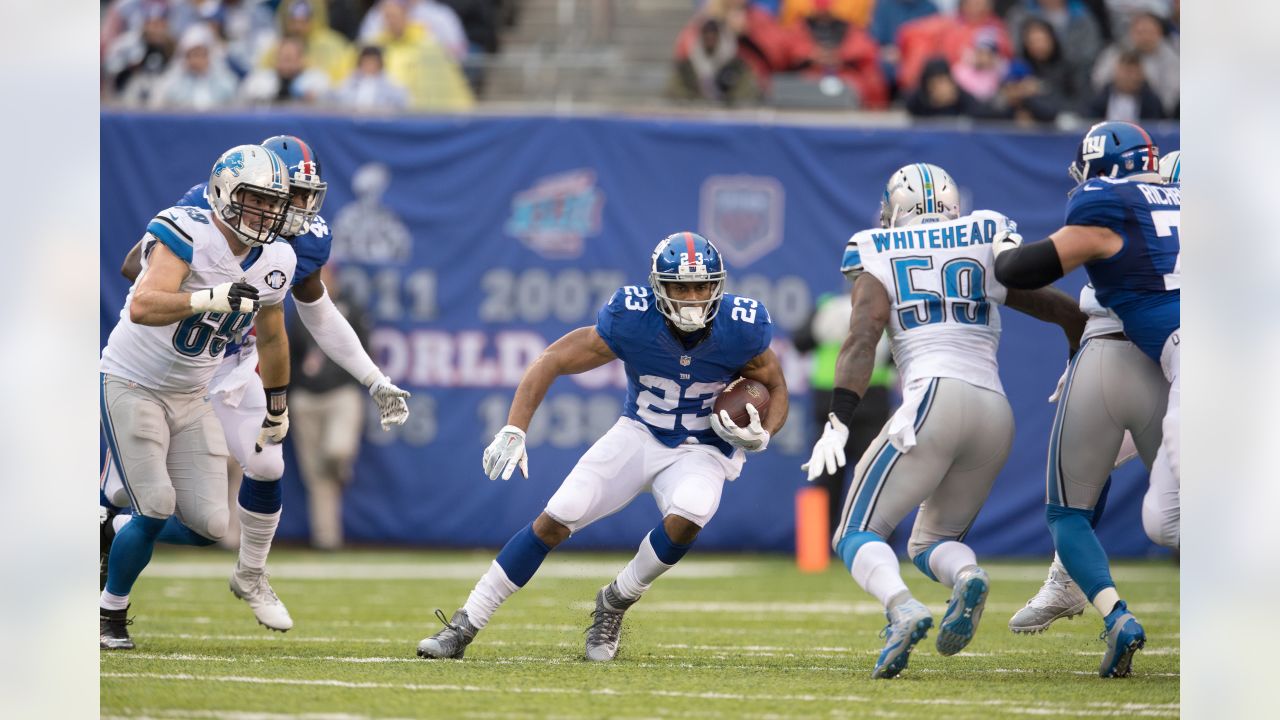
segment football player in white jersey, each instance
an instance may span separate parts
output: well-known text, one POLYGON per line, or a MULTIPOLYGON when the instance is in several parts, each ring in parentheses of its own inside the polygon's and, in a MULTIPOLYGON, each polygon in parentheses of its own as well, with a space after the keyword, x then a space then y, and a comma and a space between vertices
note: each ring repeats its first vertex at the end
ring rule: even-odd
POLYGON ((254 144, 228 149, 213 166, 209 181, 211 210, 177 206, 161 212, 147 226, 142 273, 132 286, 100 360, 101 427, 135 514, 112 544, 109 574, 100 601, 100 646, 105 649, 132 649, 126 613, 133 584, 150 559, 156 539, 172 514, 192 531, 216 540, 225 533, 228 521, 226 490, 227 445, 209 399, 208 386, 221 361, 226 344, 243 328, 254 321, 268 413, 255 440, 259 447, 277 450, 288 429, 286 390, 289 379, 289 359, 282 304, 297 262, 289 243, 273 243, 287 216, 290 182, 285 164, 273 152, 254 144))
MULTIPOLYGON (((1064 478, 1101 477, 1111 469, 1097 449, 1114 445, 1115 438, 1123 436, 1114 468, 1140 455, 1144 464, 1150 471, 1163 436, 1161 422, 1167 407, 1168 383, 1157 366, 1149 361, 1127 337, 1119 317, 1099 303, 1091 283, 1081 290, 1080 307, 1090 317, 1083 338, 1082 356, 1072 374, 1069 366, 1050 401, 1058 401, 1059 409, 1051 440, 1047 482, 1055 486, 1064 478), (1124 392, 1117 392, 1116 378, 1124 378, 1124 392)), ((1064 567, 1057 552, 1047 578, 1038 592, 1008 622, 1014 633, 1039 633, 1059 618, 1080 616, 1089 605, 1088 598, 1064 567)), ((1160 178, 1167 184, 1180 182, 1180 151, 1173 151, 1159 157, 1160 178)), ((1104 486, 1094 508, 1092 522, 1095 528, 1102 514, 1108 485, 1104 486)))
MULTIPOLYGON (((264 566, 282 513, 282 495, 279 482, 284 472, 284 459, 281 447, 255 448, 255 438, 266 411, 253 336, 245 336, 227 344, 223 361, 210 384, 214 407, 232 455, 244 472, 235 509, 240 527, 239 557, 228 584, 234 594, 248 603, 258 622, 269 629, 284 632, 294 627, 289 611, 272 588, 264 566)), ((318 272, 329 258, 331 238, 325 219, 319 215, 327 190, 318 156, 305 141, 293 136, 281 135, 265 139, 261 145, 275 154, 285 163, 290 180, 290 208, 279 236, 294 249, 298 264, 290 287, 300 319, 323 351, 365 385, 378 406, 384 430, 407 419, 409 412, 404 399, 410 394, 394 385, 370 358, 354 332, 328 295, 318 272)), ((117 473, 108 465, 103 483, 100 540, 103 560, 107 559, 114 534, 130 520, 130 514, 114 515, 128 503, 117 473)), ((206 545, 215 542, 174 520, 169 521, 157 540, 167 544, 206 545)), ((177 204, 200 208, 210 205, 207 182, 192 187, 177 204)), ((121 272, 132 281, 139 275, 143 240, 129 252, 121 272)), ((108 565, 105 561, 100 568, 104 583, 108 565)))
POLYGON ((1031 293, 1008 290, 993 278, 991 243, 1000 232, 1016 225, 1000 213, 984 210, 960 217, 958 188, 950 176, 937 166, 917 162, 892 174, 882 200, 881 228, 856 233, 847 245, 841 271, 854 277, 850 334, 839 354, 830 418, 805 467, 810 480, 845 464, 844 449, 851 417, 869 383, 878 341, 887 326, 892 352, 903 380, 904 401, 858 463, 833 544, 857 583, 886 606, 886 644, 874 667, 872 678, 893 678, 907 666, 910 651, 934 623, 928 608, 912 597, 900 575, 898 560, 884 538, 912 509, 920 508, 908 546, 913 561, 925 575, 954 590, 936 636, 938 653, 952 656, 968 645, 975 633, 989 589, 989 579, 964 539, 1006 459, 1013 439, 1013 417, 999 377, 996 355, 1000 333, 999 303, 1063 327, 1071 351, 1077 347, 1086 320, 1069 296, 1052 289, 1031 293))

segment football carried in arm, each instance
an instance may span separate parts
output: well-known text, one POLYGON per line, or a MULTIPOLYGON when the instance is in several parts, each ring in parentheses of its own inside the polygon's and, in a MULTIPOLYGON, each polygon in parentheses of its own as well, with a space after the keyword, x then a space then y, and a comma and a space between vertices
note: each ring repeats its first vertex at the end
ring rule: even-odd
POLYGON ((730 383, 717 397, 712 410, 718 415, 722 410, 727 412, 733 422, 739 427, 748 427, 751 418, 746 408, 747 404, 753 405, 758 413, 762 422, 766 416, 770 397, 768 389, 760 382, 740 376, 730 383))

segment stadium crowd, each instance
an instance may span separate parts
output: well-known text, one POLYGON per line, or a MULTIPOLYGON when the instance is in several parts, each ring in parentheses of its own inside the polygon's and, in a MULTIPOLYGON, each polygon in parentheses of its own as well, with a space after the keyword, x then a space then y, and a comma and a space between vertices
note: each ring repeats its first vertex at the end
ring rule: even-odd
POLYGON ((706 0, 682 30, 676 43, 671 95, 679 99, 735 105, 768 101, 772 90, 786 84, 790 98, 796 82, 816 95, 845 96, 847 106, 876 110, 899 105, 916 117, 959 116, 1016 120, 1023 123, 1052 122, 1065 112, 1083 117, 1136 122, 1179 117, 1179 0, 706 0))
MULTIPOLYGON (((1012 120, 1024 124, 1053 123, 1066 116, 1139 122, 1179 117, 1179 0, 689 0, 694 12, 676 38, 666 100, 696 105, 854 108, 873 111, 899 107, 916 117, 963 117, 1012 120)), ((483 94, 488 59, 500 52, 500 32, 515 21, 516 3, 537 0, 111 0, 102 5, 102 100, 122 106, 200 111, 217 107, 299 105, 374 112, 466 110, 483 94)), ((591 5, 592 18, 616 16, 591 5)), ((591 0, 607 9, 625 0, 591 0)))

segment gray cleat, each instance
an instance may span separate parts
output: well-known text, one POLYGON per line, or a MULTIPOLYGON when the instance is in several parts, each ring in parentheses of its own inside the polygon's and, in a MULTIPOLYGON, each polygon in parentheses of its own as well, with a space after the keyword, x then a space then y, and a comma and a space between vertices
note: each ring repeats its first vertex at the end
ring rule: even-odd
POLYGON ((616 584, 612 582, 599 591, 596 598, 596 606, 593 612, 593 624, 587 629, 586 646, 586 656, 588 660, 600 662, 613 660, 616 655, 620 639, 621 626, 624 612, 639 599, 624 599, 618 595, 616 584))
POLYGON ((910 652, 919 641, 925 638, 933 622, 931 614, 925 606, 915 599, 908 599, 897 606, 886 611, 887 624, 880 636, 886 638, 886 644, 878 658, 872 674, 872 679, 886 679, 895 677, 907 667, 910 652))
POLYGON ((435 659, 443 658, 462 659, 467 646, 472 642, 479 630, 472 625, 465 609, 458 609, 448 621, 441 610, 436 609, 436 617, 446 626, 433 635, 420 641, 417 648, 417 655, 422 658, 435 659))
POLYGON ((1090 603, 1083 592, 1062 567, 1056 561, 1051 567, 1050 573, 1039 591, 1009 621, 1009 629, 1015 633, 1038 633, 1044 631, 1055 621, 1061 618, 1071 618, 1081 615, 1090 603))
POLYGON ((946 656, 954 655, 964 649, 974 637, 987 599, 989 588, 989 580, 986 572, 975 566, 957 578, 949 604, 940 624, 936 642, 937 649, 940 654, 946 656))

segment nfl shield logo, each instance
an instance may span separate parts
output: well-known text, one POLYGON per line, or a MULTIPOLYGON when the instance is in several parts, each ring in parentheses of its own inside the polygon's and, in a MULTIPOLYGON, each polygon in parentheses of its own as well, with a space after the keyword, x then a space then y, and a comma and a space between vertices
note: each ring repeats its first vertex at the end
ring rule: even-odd
POLYGON ((691 357, 686 355, 682 355, 679 360, 680 365, 686 367, 691 365, 691 357))
POLYGON ((744 175, 709 176, 701 187, 699 231, 716 245, 725 258, 734 266, 745 267, 778 247, 782 240, 784 192, 781 184, 776 178, 744 175))

